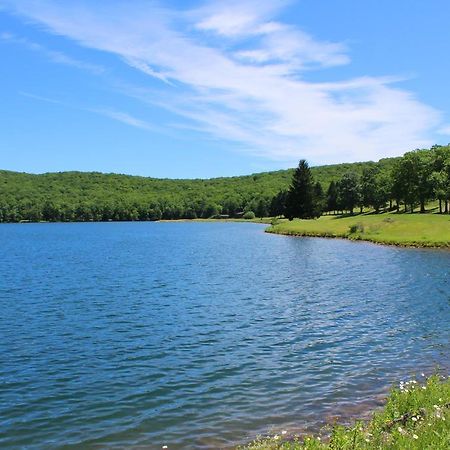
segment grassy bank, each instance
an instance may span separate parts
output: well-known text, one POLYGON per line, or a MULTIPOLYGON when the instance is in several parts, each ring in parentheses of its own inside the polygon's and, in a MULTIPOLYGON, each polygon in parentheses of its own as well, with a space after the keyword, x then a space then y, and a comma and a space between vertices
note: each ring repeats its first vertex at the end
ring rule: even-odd
POLYGON ((270 227, 265 231, 273 233, 300 236, 334 237, 346 238, 356 240, 364 240, 379 243, 395 245, 426 247, 450 247, 450 216, 435 214, 407 214, 386 213, 382 214, 372 214, 348 216, 323 216, 316 220, 304 220, 282 221, 270 227))
POLYGON ((323 435, 287 438, 282 434, 258 440, 240 449, 251 450, 269 450, 273 449, 294 450, 310 450, 365 449, 369 450, 382 449, 425 449, 442 450, 450 448, 450 378, 442 379, 435 375, 425 380, 423 385, 415 380, 400 384, 400 387, 392 390, 382 411, 374 413, 373 417, 368 423, 356 422, 352 427, 335 426, 328 433, 324 431, 323 435))

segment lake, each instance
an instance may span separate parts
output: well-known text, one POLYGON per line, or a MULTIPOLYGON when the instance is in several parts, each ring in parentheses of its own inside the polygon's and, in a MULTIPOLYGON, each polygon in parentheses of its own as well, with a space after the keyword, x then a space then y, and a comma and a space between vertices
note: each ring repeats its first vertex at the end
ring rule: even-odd
POLYGON ((239 223, 174 223, 4 224, 0 230, 0 448, 41 449, 162 448, 216 448, 241 443, 261 433, 312 429, 334 414, 352 414, 375 404, 391 383, 422 372, 431 373, 437 364, 448 371, 450 308, 450 251, 393 248, 341 240, 295 238, 264 234, 264 225, 239 223))

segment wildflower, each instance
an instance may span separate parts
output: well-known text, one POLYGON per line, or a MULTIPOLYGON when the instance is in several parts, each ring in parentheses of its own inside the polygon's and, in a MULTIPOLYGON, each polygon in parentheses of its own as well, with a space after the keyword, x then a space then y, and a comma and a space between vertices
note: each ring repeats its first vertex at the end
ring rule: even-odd
POLYGON ((425 377, 425 374, 423 373, 420 374, 422 375, 420 376, 425 377))
POLYGON ((402 433, 403 431, 404 430, 400 427, 398 427, 398 432, 402 433))
POLYGON ((166 445, 162 446, 162 449, 167 449, 168 447, 169 446, 166 445))
POLYGON ((316 438, 318 439, 316 440, 321 441, 321 438, 319 437, 316 438))
POLYGON ((422 390, 426 390, 427 389, 426 386, 422 386, 422 390))
POLYGON ((439 398, 438 401, 441 402, 442 402, 442 398, 439 398))
POLYGON ((417 417, 412 417, 412 421, 416 422, 418 420, 417 417))
POLYGON ((415 434, 412 435, 413 439, 418 439, 418 436, 415 434))
POLYGON ((281 433, 282 435, 286 435, 287 433, 287 431, 286 430, 282 430, 281 433))
POLYGON ((365 437, 365 441, 369 443, 370 441, 370 439, 366 438, 365 437))
POLYGON ((275 435, 273 438, 275 440, 277 440, 281 437, 279 435, 275 435))

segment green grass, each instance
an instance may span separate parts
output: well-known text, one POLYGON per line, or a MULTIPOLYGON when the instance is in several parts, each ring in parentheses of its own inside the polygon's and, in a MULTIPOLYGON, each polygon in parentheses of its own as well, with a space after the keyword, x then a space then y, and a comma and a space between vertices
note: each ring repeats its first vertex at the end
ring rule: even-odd
POLYGON ((373 418, 368 422, 357 422, 351 427, 335 426, 329 431, 317 436, 291 437, 287 438, 282 434, 257 440, 247 446, 239 448, 247 450, 332 450, 362 449, 373 450, 396 449, 421 450, 425 449, 446 450, 450 448, 450 378, 441 379, 438 375, 434 375, 421 384, 414 380, 401 384, 399 388, 393 388, 382 411, 374 413, 373 418))
POLYGON ((302 236, 337 237, 358 240, 364 240, 379 243, 396 245, 426 247, 450 247, 450 215, 428 214, 411 214, 386 213, 382 214, 363 214, 351 216, 323 216, 316 220, 295 220, 291 221, 283 220, 270 227, 266 231, 279 234, 302 236))

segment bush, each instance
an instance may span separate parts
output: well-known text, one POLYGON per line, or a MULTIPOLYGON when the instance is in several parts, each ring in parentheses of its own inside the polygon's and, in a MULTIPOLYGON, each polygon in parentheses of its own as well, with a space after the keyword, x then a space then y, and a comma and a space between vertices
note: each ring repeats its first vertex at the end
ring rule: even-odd
POLYGON ((349 229, 350 234, 359 233, 363 233, 364 231, 364 226, 362 223, 358 223, 350 226, 349 229))
POLYGON ((253 219, 255 219, 255 213, 252 211, 247 211, 243 216, 243 218, 248 220, 253 219))

